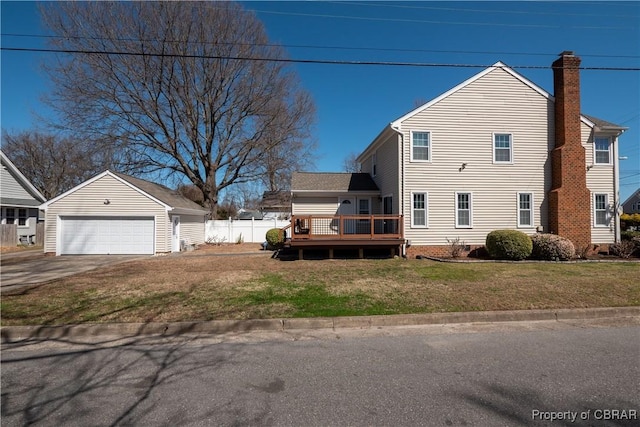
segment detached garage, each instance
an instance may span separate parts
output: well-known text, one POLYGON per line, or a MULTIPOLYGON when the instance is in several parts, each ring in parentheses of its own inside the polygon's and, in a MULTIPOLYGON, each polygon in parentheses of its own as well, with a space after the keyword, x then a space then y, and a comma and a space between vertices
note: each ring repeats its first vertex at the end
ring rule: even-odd
POLYGON ((110 171, 106 171, 40 206, 45 210, 45 239, 44 252, 58 255, 97 254, 152 254, 179 251, 186 244, 199 244, 204 243, 206 210, 167 187, 140 179, 110 171))

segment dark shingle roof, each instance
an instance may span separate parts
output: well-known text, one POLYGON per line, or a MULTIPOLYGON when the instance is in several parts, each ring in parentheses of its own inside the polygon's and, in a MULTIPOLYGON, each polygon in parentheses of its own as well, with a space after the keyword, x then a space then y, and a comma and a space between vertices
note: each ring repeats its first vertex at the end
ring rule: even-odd
POLYGON ((590 121, 594 123, 597 127, 604 128, 624 129, 628 129, 624 127, 595 117, 590 115, 582 114, 582 115, 590 121))
POLYGON ((264 209, 268 209, 283 208, 290 209, 291 205, 291 193, 288 191, 281 190, 279 191, 264 191, 262 198, 260 205, 264 209))
POLYGON ((183 196, 176 191, 162 185, 123 174, 114 172, 115 175, 153 197, 174 208, 196 210, 205 212, 208 210, 183 196))
POLYGON ((292 191, 309 191, 358 192, 375 192, 379 191, 377 186, 369 174, 365 173, 323 173, 301 172, 294 172, 292 176, 292 191))

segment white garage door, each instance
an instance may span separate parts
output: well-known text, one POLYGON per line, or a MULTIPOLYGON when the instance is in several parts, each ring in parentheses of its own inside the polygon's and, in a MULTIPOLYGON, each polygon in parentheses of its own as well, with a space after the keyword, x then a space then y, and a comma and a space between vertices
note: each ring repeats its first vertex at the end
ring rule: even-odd
POLYGON ((61 217, 61 243, 60 241, 61 254, 154 254, 154 240, 155 230, 153 217, 61 217))

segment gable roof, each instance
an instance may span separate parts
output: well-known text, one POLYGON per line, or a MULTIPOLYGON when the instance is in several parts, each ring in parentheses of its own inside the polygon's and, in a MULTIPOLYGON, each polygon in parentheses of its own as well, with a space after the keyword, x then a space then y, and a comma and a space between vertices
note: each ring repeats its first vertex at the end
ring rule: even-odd
MULTIPOLYGON (((545 98, 555 102, 554 96, 502 62, 499 61, 476 74, 451 89, 422 105, 410 111, 387 125, 366 148, 362 151, 358 157, 359 160, 375 145, 382 135, 390 129, 399 133, 401 127, 401 123, 444 99, 495 70, 500 69, 506 72, 545 98)), ((629 129, 594 117, 581 114, 581 121, 591 128, 598 127, 603 130, 617 131, 621 133, 629 129)))
POLYGON ((520 81, 547 99, 554 99, 552 95, 503 63, 499 61, 498 62, 478 73, 437 97, 397 119, 392 122, 391 126, 395 128, 399 127, 402 122, 428 108, 469 85, 493 71, 500 69, 506 72, 520 81))
POLYGON ((186 209, 206 211, 208 210, 189 199, 185 197, 178 192, 160 184, 127 175, 121 173, 113 172, 113 175, 118 177, 141 190, 145 193, 160 201, 174 209, 186 209))
POLYGON ((597 127, 603 130, 609 130, 624 131, 628 129, 627 127, 624 127, 593 116, 582 114, 583 118, 589 121, 594 125, 590 127, 597 127))
MULTIPOLYGON (((34 203, 33 206, 36 207, 41 203, 46 201, 46 199, 31 183, 20 171, 6 155, 0 149, 0 164, 4 165, 10 173, 22 186, 38 203, 34 203)), ((17 199, 3 198, 1 204, 13 204, 17 206, 18 202, 23 203, 27 201, 21 199, 17 199)))
POLYGON ((82 183, 68 191, 49 201, 41 205, 41 209, 47 209, 49 205, 86 186, 105 176, 110 176, 143 195, 153 200, 164 207, 167 211, 177 210, 207 213, 209 211, 196 203, 179 194, 176 190, 172 190, 162 185, 123 174, 114 172, 108 170, 82 183))
POLYGON ((322 172, 318 173, 310 172, 294 172, 292 175, 292 192, 379 192, 378 187, 368 173, 326 173, 322 172))

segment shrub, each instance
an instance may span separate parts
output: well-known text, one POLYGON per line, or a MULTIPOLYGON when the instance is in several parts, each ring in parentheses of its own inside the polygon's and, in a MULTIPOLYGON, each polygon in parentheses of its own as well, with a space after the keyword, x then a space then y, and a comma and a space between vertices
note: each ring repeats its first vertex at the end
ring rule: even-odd
POLYGON ((630 227, 640 227, 640 213, 636 213, 632 214, 622 214, 620 217, 621 224, 621 228, 624 230, 628 229, 630 227))
POLYGON ((453 239, 446 238, 448 245, 448 252, 450 257, 455 258, 459 258, 465 250, 466 245, 464 241, 461 241, 459 237, 453 239))
POLYGON ((640 238, 640 231, 622 231, 621 234, 621 240, 632 240, 635 238, 640 238))
POLYGON ((609 251, 613 254, 622 258, 626 259, 630 258, 636 249, 636 245, 634 241, 630 240, 622 240, 622 241, 609 245, 609 251))
POLYGON ((494 230, 487 235, 486 240, 486 248, 490 256, 495 259, 518 260, 523 260, 530 256, 532 251, 532 242, 530 237, 524 233, 516 230, 494 230))
POLYGON ((531 237, 533 245, 532 253, 531 257, 535 259, 555 261, 562 260, 562 261, 571 259, 576 252, 573 243, 569 240, 560 236, 552 234, 537 234, 531 237))
POLYGON ((279 249, 283 246, 284 242, 283 238, 283 234, 281 230, 277 228, 273 228, 268 230, 266 234, 266 240, 270 248, 279 249))

